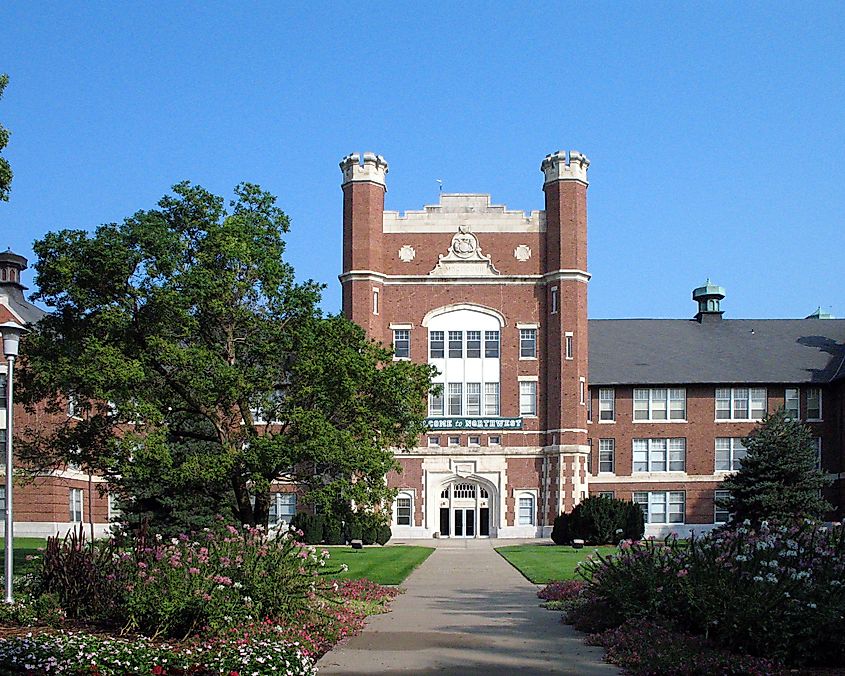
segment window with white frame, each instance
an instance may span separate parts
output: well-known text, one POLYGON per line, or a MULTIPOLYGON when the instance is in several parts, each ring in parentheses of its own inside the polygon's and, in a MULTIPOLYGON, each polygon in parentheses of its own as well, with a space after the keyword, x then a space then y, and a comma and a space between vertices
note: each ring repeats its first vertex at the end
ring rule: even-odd
POLYGON ((428 444, 428 447, 440 447, 441 443, 441 436, 429 436, 427 440, 428 444))
POLYGON ((806 419, 809 421, 818 421, 822 420, 822 393, 821 388, 813 387, 806 390, 807 404, 807 414, 806 419))
POLYGON ((615 439, 599 439, 599 473, 615 473, 615 439))
POLYGON ((445 350, 444 331, 429 331, 429 359, 442 359, 445 355, 445 350))
POLYGON ((579 377, 579 401, 580 405, 586 405, 586 379, 583 377, 579 377))
POLYGON ((271 494, 268 524, 271 527, 277 526, 283 523, 289 524, 296 514, 297 504, 297 497, 295 493, 291 492, 275 492, 271 494))
POLYGON ((448 383, 448 415, 453 416, 458 416, 462 415, 463 391, 463 383, 448 383))
POLYGON ((570 360, 574 359, 574 334, 568 331, 565 335, 565 359, 570 360))
POLYGON ((634 388, 633 416, 635 421, 653 421, 686 420, 686 390, 682 388, 634 388))
POLYGON ((558 286, 554 286, 550 288, 551 300, 551 314, 556 314, 558 311, 558 286))
POLYGON ((537 409, 536 405, 537 393, 537 381, 519 381, 519 391, 520 415, 527 415, 531 416, 536 415, 537 409))
POLYGON ((6 409, 7 391, 7 377, 5 373, 0 373, 0 409, 6 409))
POLYGON ((599 388, 599 421, 615 421, 615 392, 614 388, 599 388))
POLYGON ((784 403, 784 409, 787 417, 793 420, 800 420, 800 392, 798 388, 785 388, 784 403))
POLYGON ((410 358, 410 329, 394 329, 393 334, 394 356, 397 358, 401 358, 405 359, 410 358))
POLYGON ((481 394, 481 383, 466 383, 466 405, 465 414, 468 416, 480 416, 482 411, 481 394))
POLYGON ((499 416, 500 407, 499 402, 499 382, 485 383, 484 402, 484 416, 499 416))
POLYGON ((7 436, 7 430, 4 428, 0 430, 0 466, 5 466, 5 451, 7 436))
POLYGON ((481 445, 481 437, 476 435, 472 435, 468 437, 468 446, 473 447, 477 447, 481 445))
POLYGON ((614 491, 602 491, 598 492, 598 497, 606 498, 610 499, 614 499, 615 495, 614 491))
POLYGON ((6 507, 6 499, 5 486, 0 487, 0 512, 5 513, 6 507))
POLYGON ((520 337, 520 358, 536 358, 537 353, 536 330, 535 328, 525 328, 519 329, 520 337))
POLYGON ((485 331, 485 358, 499 358, 500 352, 500 331, 485 331))
POLYGON ((466 331, 466 356, 468 359, 473 358, 481 358, 481 331, 474 330, 466 331))
POLYGON ((71 523, 82 523, 83 519, 83 489, 73 488, 69 492, 69 519, 71 523))
POLYGON ((650 439, 633 439, 633 472, 646 472, 685 471, 686 438, 654 438, 650 439))
POLYGON ((460 436, 449 436, 448 439, 448 445, 451 446, 459 446, 460 444, 460 436))
POLYGON ((428 349, 429 361, 438 369, 433 382, 443 390, 443 403, 436 395, 429 398, 429 415, 433 417, 452 416, 478 417, 499 415, 499 329, 502 319, 487 312, 467 307, 454 310, 445 310, 426 321, 428 328, 428 349))
POLYGON ((463 331, 448 331, 448 355, 450 359, 459 359, 463 358, 463 331))
POLYGON ((650 492, 633 492, 633 502, 641 506, 646 524, 685 524, 685 491, 652 491, 650 492))
POLYGON ((518 502, 518 525, 534 525, 535 521, 535 499, 534 494, 524 493, 519 495, 518 502))
POLYGON ((396 526, 412 526, 412 517, 413 497, 410 492, 400 492, 397 497, 396 502, 396 526))
POLYGON ((453 486, 453 490, 452 497, 455 499, 474 499, 476 496, 476 485, 471 483, 458 483, 453 486))
POLYGON ((501 437, 498 435, 492 435, 488 437, 488 446, 500 446, 501 444, 501 437))
POLYGON ((739 469, 741 462, 746 456, 747 451, 740 438, 715 438, 715 469, 717 472, 724 471, 734 471, 739 469))
POLYGON ((373 315, 379 315, 379 289, 373 289, 373 315))
POLYGON ((727 508, 720 506, 720 502, 728 499, 730 495, 730 491, 722 489, 714 490, 714 524, 720 524, 727 523, 730 518, 730 513, 727 508))
POLYGON ((429 416, 435 417, 436 416, 444 416, 444 395, 442 386, 437 388, 429 393, 429 416))
POLYGON ((766 388, 757 388, 739 387, 737 388, 717 388, 715 392, 716 407, 716 420, 758 420, 764 418, 767 408, 767 393, 766 388))

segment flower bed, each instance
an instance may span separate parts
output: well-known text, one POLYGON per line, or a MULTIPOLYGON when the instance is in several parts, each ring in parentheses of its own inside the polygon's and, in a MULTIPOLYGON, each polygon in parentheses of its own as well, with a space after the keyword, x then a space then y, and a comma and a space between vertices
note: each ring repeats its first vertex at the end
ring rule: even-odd
POLYGON ((840 638, 845 630, 845 530, 841 526, 827 527, 809 523, 793 526, 771 526, 764 523, 757 532, 746 527, 712 533, 683 543, 670 538, 662 542, 624 542, 616 556, 603 556, 583 562, 580 573, 589 581, 581 605, 571 617, 576 627, 591 632, 613 629, 629 621, 659 621, 666 629, 706 638, 715 645, 739 655, 752 655, 788 665, 838 667, 845 665, 845 647, 840 638))

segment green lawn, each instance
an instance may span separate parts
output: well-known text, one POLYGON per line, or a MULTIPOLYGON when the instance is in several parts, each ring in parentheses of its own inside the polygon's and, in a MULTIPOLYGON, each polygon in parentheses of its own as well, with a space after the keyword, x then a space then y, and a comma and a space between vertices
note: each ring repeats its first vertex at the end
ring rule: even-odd
POLYGON ((433 548, 418 546, 397 546, 383 547, 366 547, 361 550, 353 550, 347 546, 332 546, 327 548, 330 552, 330 558, 327 565, 334 569, 340 564, 348 564, 349 571, 337 574, 332 577, 351 579, 366 578, 379 584, 398 585, 433 552, 433 548))
POLYGON ((591 547, 587 546, 578 551, 568 546, 544 545, 516 545, 496 548, 496 551, 530 581, 536 584, 545 584, 551 581, 571 579, 576 578, 575 569, 577 563, 593 554, 597 548, 603 555, 616 551, 616 546, 591 547))
MULTIPOLYGON (((46 539, 40 538, 34 538, 14 537, 14 569, 15 575, 31 572, 37 562, 25 560, 27 556, 39 554, 38 549, 46 547, 46 539)), ((5 559, 5 544, 4 539, 0 536, 0 551, 2 551, 2 558, 5 559)), ((2 566, 0 566, 0 576, 2 576, 2 566)))

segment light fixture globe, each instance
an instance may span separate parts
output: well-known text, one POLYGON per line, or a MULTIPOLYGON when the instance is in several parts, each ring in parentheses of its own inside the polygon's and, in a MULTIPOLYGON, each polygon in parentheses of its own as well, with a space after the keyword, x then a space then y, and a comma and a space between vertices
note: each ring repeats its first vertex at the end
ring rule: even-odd
POLYGON ((0 325, 0 334, 2 334, 3 344, 3 352, 7 358, 12 357, 17 357, 19 352, 19 345, 21 336, 28 330, 23 326, 14 322, 5 322, 0 325))

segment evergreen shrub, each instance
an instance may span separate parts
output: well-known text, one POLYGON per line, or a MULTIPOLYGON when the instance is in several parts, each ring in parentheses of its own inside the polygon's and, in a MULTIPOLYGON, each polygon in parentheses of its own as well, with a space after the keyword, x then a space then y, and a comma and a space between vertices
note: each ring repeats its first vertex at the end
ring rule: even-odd
POLYGON ((615 544, 624 539, 635 540, 642 538, 645 526, 642 511, 638 505, 624 500, 600 496, 588 498, 577 505, 571 513, 558 515, 555 520, 551 538, 558 545, 568 544, 575 539, 581 539, 591 544, 615 544))

